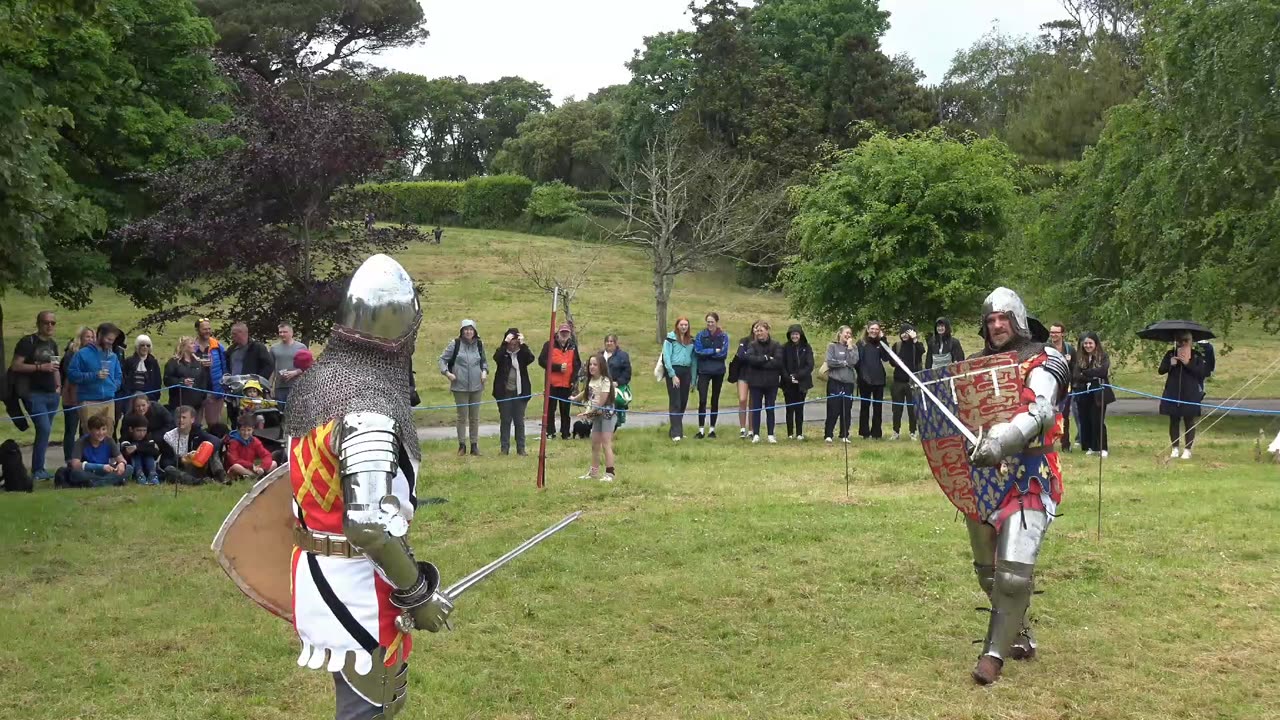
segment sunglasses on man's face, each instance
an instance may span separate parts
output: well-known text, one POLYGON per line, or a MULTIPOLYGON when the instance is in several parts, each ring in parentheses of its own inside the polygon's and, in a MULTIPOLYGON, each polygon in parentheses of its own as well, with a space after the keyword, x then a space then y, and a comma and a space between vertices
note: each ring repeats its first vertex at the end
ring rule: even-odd
POLYGON ((57 320, 43 320, 39 323, 43 325, 48 325, 52 326, 57 324, 57 320))

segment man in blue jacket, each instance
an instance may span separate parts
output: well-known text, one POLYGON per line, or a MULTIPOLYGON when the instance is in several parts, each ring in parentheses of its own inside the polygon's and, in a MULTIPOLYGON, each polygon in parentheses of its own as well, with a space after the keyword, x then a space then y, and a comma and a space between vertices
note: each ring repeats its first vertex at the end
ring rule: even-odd
POLYGON ((81 426, 87 428, 89 417, 99 416, 105 419, 109 427, 115 427, 114 399, 122 383, 122 371, 119 359, 114 350, 115 341, 123 333, 113 324, 108 322, 98 325, 96 344, 81 348, 71 360, 67 375, 69 381, 76 386, 81 426))
POLYGON ((699 397, 698 424, 699 429, 695 439, 716 438, 715 429, 719 411, 719 399, 726 370, 726 360, 730 344, 730 336, 718 326, 719 318, 716 312, 706 314, 706 329, 699 332, 694 341, 694 351, 697 362, 697 390, 699 397), (710 386, 710 425, 708 433, 706 420, 708 393, 708 386, 710 386))

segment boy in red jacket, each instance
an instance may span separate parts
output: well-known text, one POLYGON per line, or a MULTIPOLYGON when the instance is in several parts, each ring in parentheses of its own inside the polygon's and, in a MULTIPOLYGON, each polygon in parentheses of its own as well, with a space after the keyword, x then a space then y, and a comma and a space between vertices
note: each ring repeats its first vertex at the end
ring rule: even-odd
POLYGON ((255 479, 261 477, 272 470, 275 464, 270 452, 266 449, 262 442, 253 435, 257 417, 250 411, 240 413, 237 430, 229 434, 225 442, 227 457, 228 474, 233 478, 246 478, 255 479))

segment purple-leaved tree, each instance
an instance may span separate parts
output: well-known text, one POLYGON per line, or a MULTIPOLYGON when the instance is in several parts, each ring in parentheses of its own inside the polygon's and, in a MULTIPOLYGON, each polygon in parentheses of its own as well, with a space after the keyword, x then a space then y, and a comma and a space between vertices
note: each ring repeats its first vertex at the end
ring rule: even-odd
POLYGON ((149 187, 158 209, 152 215, 122 228, 113 242, 116 258, 134 258, 135 266, 149 268, 148 280, 122 288, 137 304, 154 310, 141 324, 159 325, 193 315, 246 323, 254 337, 271 337, 280 322, 291 322, 299 336, 310 342, 326 337, 349 276, 369 254, 399 250, 421 234, 412 226, 366 228, 359 208, 342 208, 337 191, 380 170, 397 154, 383 118, 340 87, 301 83, 270 84, 254 73, 225 60, 219 64, 227 79, 225 102, 233 111, 230 120, 206 129, 209 152, 187 164, 166 169, 149 177, 149 187))

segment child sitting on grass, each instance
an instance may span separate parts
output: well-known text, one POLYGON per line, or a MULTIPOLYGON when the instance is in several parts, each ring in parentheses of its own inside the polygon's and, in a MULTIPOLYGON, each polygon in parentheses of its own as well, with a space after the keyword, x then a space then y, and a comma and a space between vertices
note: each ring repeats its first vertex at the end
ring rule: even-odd
POLYGON ((157 473, 160 450, 156 442, 148 437, 149 424, 145 415, 131 414, 124 419, 124 429, 125 439, 120 446, 120 452, 126 463, 130 466, 133 476, 140 485, 159 485, 160 481, 157 473))
POLYGON ((271 471, 276 465, 270 453, 259 439, 253 435, 258 418, 250 411, 246 410, 239 415, 238 429, 227 436, 226 445, 228 472, 232 479, 241 478, 256 479, 271 471))
POLYGON ((209 479, 225 482, 225 473, 217 455, 218 440, 202 430, 195 423, 195 410, 189 406, 180 406, 176 412, 178 427, 165 433, 161 464, 167 482, 179 484, 198 485, 209 479))
POLYGON ((88 432, 75 443, 66 478, 60 485, 55 477, 55 486, 80 487, 124 486, 130 470, 115 441, 108 437, 109 423, 105 416, 95 415, 88 418, 87 423, 88 432))

